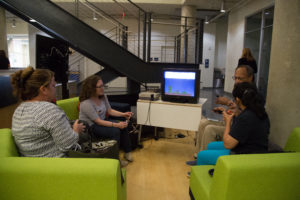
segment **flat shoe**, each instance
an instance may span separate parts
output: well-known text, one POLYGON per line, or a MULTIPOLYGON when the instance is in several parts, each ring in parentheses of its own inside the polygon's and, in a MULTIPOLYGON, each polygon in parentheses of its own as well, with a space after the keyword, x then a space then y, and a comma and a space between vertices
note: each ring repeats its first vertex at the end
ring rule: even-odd
POLYGON ((186 161, 186 164, 192 166, 193 166, 197 165, 197 161, 195 160, 191 161, 186 161))

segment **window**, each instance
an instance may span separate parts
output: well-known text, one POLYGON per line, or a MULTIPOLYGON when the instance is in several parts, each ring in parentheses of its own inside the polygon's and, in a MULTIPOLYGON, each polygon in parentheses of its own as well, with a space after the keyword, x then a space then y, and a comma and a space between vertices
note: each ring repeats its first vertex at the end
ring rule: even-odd
POLYGON ((28 35, 21 35, 17 34, 19 35, 9 35, 7 36, 8 50, 8 55, 10 63, 11 68, 24 68, 28 66, 29 64, 29 44, 28 35))
POLYGON ((246 18, 246 28, 244 45, 246 48, 250 48, 253 55, 257 62, 258 68, 258 72, 256 78, 257 85, 260 92, 266 97, 267 92, 268 76, 269 72, 270 56, 272 36, 273 23, 274 11, 274 6, 263 10, 253 15, 246 18))

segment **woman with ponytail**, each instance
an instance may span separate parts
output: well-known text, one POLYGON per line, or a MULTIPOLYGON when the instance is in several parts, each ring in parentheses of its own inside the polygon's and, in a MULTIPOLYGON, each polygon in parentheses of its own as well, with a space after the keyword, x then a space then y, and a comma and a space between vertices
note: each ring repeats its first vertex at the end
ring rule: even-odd
POLYGON ((54 79, 54 74, 52 71, 45 69, 34 69, 31 67, 27 67, 26 69, 18 71, 11 75, 11 82, 13 89, 14 95, 18 97, 22 102, 14 112, 12 122, 12 134, 21 156, 32 157, 66 157, 66 152, 74 146, 76 146, 79 138, 79 134, 84 130, 85 126, 77 121, 74 124, 72 128, 70 125, 68 119, 63 111, 51 102, 55 97, 56 91, 56 83, 54 79))
POLYGON ((224 110, 223 115, 225 123, 225 129, 223 138, 223 142, 213 142, 208 145, 207 150, 198 152, 197 165, 201 165, 216 164, 217 158, 222 155, 237 154, 266 153, 268 149, 268 137, 270 126, 269 118, 264 108, 264 101, 259 94, 255 85, 247 82, 235 84, 232 94, 233 94, 234 100, 240 111, 237 116, 232 113, 224 110))

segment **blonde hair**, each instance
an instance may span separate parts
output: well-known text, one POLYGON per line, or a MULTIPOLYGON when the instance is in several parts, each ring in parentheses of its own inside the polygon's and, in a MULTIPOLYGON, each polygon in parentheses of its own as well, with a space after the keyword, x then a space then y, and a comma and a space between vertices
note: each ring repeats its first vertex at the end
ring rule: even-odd
POLYGON ((43 86, 47 87, 51 81, 51 80, 54 76, 53 72, 47 69, 32 69, 34 68, 30 66, 22 70, 20 70, 11 75, 11 82, 13 90, 13 94, 24 101, 26 100, 30 100, 39 95, 40 87, 43 86))
POLYGON ((242 52, 242 56, 240 57, 245 58, 246 58, 246 60, 250 61, 255 60, 253 56, 252 55, 251 50, 248 48, 244 48, 242 52))

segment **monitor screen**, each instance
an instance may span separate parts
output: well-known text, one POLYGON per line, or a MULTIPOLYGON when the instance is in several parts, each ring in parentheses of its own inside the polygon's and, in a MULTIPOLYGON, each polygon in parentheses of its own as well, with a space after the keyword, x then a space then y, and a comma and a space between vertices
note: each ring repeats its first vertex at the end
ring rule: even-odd
POLYGON ((192 72, 174 71, 166 71, 164 72, 164 76, 165 82, 164 91, 166 95, 177 95, 193 97, 195 96, 195 86, 196 72, 192 72))
POLYGON ((162 81, 161 89, 162 87, 162 100, 167 101, 185 103, 197 103, 199 98, 200 78, 200 73, 199 69, 185 69, 183 68, 171 69, 165 68, 167 69, 163 69, 162 81))

